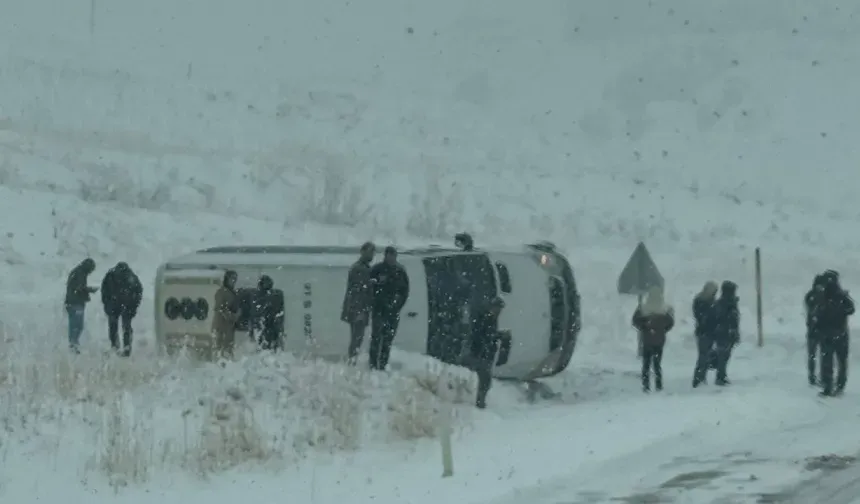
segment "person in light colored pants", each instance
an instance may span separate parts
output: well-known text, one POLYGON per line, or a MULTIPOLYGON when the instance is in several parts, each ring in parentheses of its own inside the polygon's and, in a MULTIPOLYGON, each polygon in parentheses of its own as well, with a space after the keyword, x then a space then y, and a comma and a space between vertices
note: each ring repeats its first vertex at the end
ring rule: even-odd
POLYGON ((85 311, 85 305, 71 305, 66 307, 66 309, 68 316, 68 337, 70 349, 75 352, 79 352, 80 337, 84 329, 85 311))

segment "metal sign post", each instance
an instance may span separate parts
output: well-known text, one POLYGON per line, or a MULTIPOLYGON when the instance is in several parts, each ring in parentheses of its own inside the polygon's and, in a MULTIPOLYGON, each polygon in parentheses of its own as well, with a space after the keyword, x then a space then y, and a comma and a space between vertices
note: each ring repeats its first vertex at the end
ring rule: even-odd
MULTIPOLYGON (((617 289, 619 294, 636 295, 638 299, 638 306, 641 307, 644 295, 654 286, 664 288, 665 281, 643 242, 639 243, 618 278, 617 289)), ((638 343, 638 357, 642 356, 642 344, 640 335, 638 343)))

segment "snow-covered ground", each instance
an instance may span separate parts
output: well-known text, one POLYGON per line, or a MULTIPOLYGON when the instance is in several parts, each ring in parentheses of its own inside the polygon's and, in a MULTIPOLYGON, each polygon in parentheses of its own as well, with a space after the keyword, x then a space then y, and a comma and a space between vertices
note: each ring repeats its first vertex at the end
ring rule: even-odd
POLYGON ((837 268, 850 289, 859 279, 856 193, 858 154, 860 5, 824 1, 802 5, 775 1, 564 2, 367 0, 224 0, 73 2, 54 0, 7 0, 0 22, 0 273, 0 452, 0 494, 4 502, 231 502, 247 498, 260 502, 506 503, 705 502, 849 502, 851 471, 830 475, 843 459, 860 450, 853 374, 844 400, 821 402, 805 382, 801 297, 817 270, 837 268), (98 261, 97 279, 118 260, 127 260, 146 279, 169 256, 207 245, 234 243, 344 243, 443 240, 466 228, 485 244, 551 238, 570 255, 583 293, 584 331, 570 370, 548 382, 563 394, 559 402, 526 405, 513 386, 496 384, 488 411, 475 411, 468 405, 471 382, 436 383, 440 369, 412 356, 395 355, 399 369, 384 378, 334 366, 250 355, 223 368, 157 360, 151 346, 151 304, 141 309, 134 358, 124 362, 105 358, 105 321, 94 304, 88 311, 84 355, 71 360, 63 349, 62 287, 69 268, 89 254, 98 261), (627 324, 634 303, 615 294, 615 278, 638 240, 645 240, 662 270, 680 319, 665 352, 666 393, 642 396, 636 375, 635 339, 627 324), (744 341, 732 363, 730 390, 689 389, 694 351, 687 305, 707 279, 735 279, 741 288, 744 341), (453 402, 455 477, 442 480, 437 431, 442 403, 453 402), (765 347, 754 347, 753 248, 764 251, 765 347), (835 481, 843 493, 818 489, 815 482, 835 481))

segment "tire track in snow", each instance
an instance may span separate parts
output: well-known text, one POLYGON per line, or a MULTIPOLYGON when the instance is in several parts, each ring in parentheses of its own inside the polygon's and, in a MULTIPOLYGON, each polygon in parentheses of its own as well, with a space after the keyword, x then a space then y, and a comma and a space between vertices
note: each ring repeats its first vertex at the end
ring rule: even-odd
POLYGON ((855 504, 860 502, 860 466, 856 465, 852 459, 847 467, 840 467, 825 469, 818 477, 807 480, 788 490, 768 495, 762 496, 759 501, 762 504, 808 504, 817 502, 831 504, 855 504))

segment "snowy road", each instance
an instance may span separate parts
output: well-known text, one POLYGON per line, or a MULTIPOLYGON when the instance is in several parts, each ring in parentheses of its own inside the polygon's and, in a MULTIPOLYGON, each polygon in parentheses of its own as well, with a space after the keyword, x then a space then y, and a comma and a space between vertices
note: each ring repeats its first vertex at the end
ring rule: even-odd
POLYGON ((860 504, 860 466, 856 465, 857 457, 852 456, 836 457, 829 460, 821 461, 822 467, 820 475, 810 480, 805 481, 786 490, 765 496, 765 504, 807 504, 813 502, 832 504, 860 504))
MULTIPOLYGON (((851 403, 824 404, 811 396, 798 394, 798 390, 770 387, 763 384, 754 388, 738 389, 690 397, 685 394, 656 399, 662 402, 662 415, 644 400, 617 406, 616 414, 621 418, 617 431, 608 425, 598 430, 605 439, 598 440, 587 434, 581 450, 589 454, 581 460, 570 459, 570 471, 546 478, 531 486, 518 488, 503 498, 484 501, 488 504, 553 504, 560 503, 593 504, 613 502, 736 503, 754 503, 770 496, 785 495, 783 489, 816 476, 817 467, 807 460, 811 454, 828 454, 845 450, 843 436, 822 436, 822 428, 836 433, 855 428, 857 408, 851 403), (625 444, 625 451, 611 452, 614 443, 625 444)), ((790 502, 852 502, 831 499, 814 498, 790 502)), ((851 488, 847 488, 831 498, 851 494, 851 488)), ((802 495, 816 496, 816 488, 811 488, 802 495)), ((846 478, 837 472, 832 478, 846 478)))

